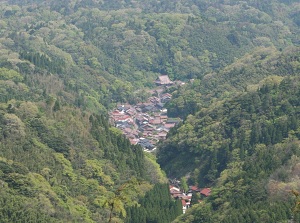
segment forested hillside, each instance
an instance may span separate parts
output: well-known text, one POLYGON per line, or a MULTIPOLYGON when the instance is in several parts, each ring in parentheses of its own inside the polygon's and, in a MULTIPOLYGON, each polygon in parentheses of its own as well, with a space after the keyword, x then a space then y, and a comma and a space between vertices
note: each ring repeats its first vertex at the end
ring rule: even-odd
POLYGON ((15 71, 2 68, 0 79, 2 94, 1 100, 5 100, 7 96, 15 98, 0 104, 0 126, 1 132, 0 157, 1 209, 0 214, 1 222, 82 222, 105 221, 110 209, 108 204, 113 201, 117 187, 130 181, 134 189, 128 195, 127 201, 123 197, 120 207, 113 209, 113 216, 119 217, 127 202, 134 204, 136 194, 144 194, 143 190, 148 190, 152 187, 146 181, 154 183, 159 179, 151 179, 146 167, 151 168, 141 148, 133 146, 113 128, 109 127, 106 118, 102 115, 94 115, 66 105, 61 105, 57 99, 46 94, 40 96, 40 100, 35 102, 28 100, 34 98, 30 87, 25 84, 22 75, 15 71))
POLYGON ((140 206, 136 205, 128 208, 127 212, 128 214, 125 221, 127 223, 134 223, 155 222, 170 222, 175 219, 178 215, 182 214, 182 205, 179 199, 175 200, 170 196, 169 187, 167 184, 161 184, 163 185, 156 184, 152 190, 146 193, 144 197, 139 200, 140 206))
POLYGON ((299 104, 299 64, 300 6, 297 0, 240 1, 202 0, 100 0, 9 0, 0 2, 0 218, 2 222, 145 222, 169 223, 182 212, 180 202, 170 198, 165 176, 152 154, 145 154, 139 146, 131 145, 121 132, 108 123, 107 112, 118 103, 134 103, 142 101, 147 97, 158 75, 167 74, 173 80, 181 80, 187 83, 178 89, 168 88, 174 99, 168 105, 169 115, 179 116, 186 121, 169 133, 167 141, 161 144, 158 159, 168 176, 190 176, 188 183, 216 187, 212 195, 204 205, 195 205, 195 209, 175 221, 184 222, 240 222, 244 218, 248 222, 267 222, 282 221, 292 218, 289 189, 298 189, 299 143, 299 104), (225 218, 230 211, 232 218, 225 218))
POLYGON ((197 111, 204 107, 207 107, 211 104, 215 104, 220 101, 234 97, 242 92, 251 91, 256 89, 261 86, 264 79, 272 81, 273 78, 276 83, 280 77, 289 76, 294 76, 300 73, 299 62, 300 52, 299 47, 288 47, 283 50, 279 50, 274 47, 259 47, 238 59, 234 62, 218 72, 210 73, 204 76, 201 80, 197 79, 190 84, 183 86, 178 89, 170 89, 170 91, 173 95, 173 100, 167 104, 168 114, 172 116, 186 118, 189 114, 193 114, 197 111))
MULTIPOLYGON (((126 217, 126 208, 138 204, 139 198, 149 191, 155 196, 156 192, 151 192, 152 185, 167 182, 156 163, 154 157, 145 154, 140 146, 132 146, 119 130, 109 125, 105 114, 94 114, 62 103, 56 98, 43 92, 34 102, 33 98, 37 97, 31 88, 25 84, 24 78, 20 73, 1 67, 0 72, 1 95, 0 112, 0 181, 1 189, 0 204, 1 208, 0 215, 1 222, 106 222, 110 219, 113 223, 126 217)), ((162 188, 161 193, 168 193, 168 188, 162 188)), ((158 201, 164 202, 164 197, 157 197, 158 201)), ((181 212, 173 213, 172 218, 178 216, 181 212)), ((157 209, 161 205, 157 203, 157 209)))
MULTIPOLYGON (((299 107, 300 87, 299 72, 300 64, 299 49, 295 49, 291 55, 279 56, 280 60, 272 60, 277 66, 263 69, 255 64, 267 62, 259 59, 253 63, 239 65, 250 57, 248 56, 231 65, 221 72, 219 78, 225 82, 226 77, 231 80, 237 79, 239 83, 236 87, 234 81, 228 82, 225 86, 230 89, 234 89, 231 98, 228 94, 224 99, 214 100, 212 94, 210 99, 215 101, 209 105, 203 103, 193 115, 189 115, 184 122, 170 133, 167 140, 161 146, 157 159, 169 176, 188 176, 190 183, 202 187, 213 186, 213 193, 204 204, 198 205, 176 222, 285 222, 289 219, 294 218, 295 222, 299 222, 299 214, 293 213, 295 198, 291 191, 300 189, 298 168, 300 151, 299 144, 299 107), (232 68, 240 65, 239 69, 244 71, 237 75, 232 68), (243 80, 243 74, 247 74, 247 70, 251 71, 247 80, 243 80), (238 91, 238 87, 245 85, 245 89, 238 91), (255 79, 259 81, 259 78, 263 79, 253 86, 255 79), (281 63, 282 58, 288 62, 281 63), (290 67, 289 62, 295 66, 290 67), (266 70, 271 69, 272 73, 266 70)), ((199 96, 198 101, 205 100, 206 96, 199 96)), ((194 94, 197 88, 188 90, 194 94)))
POLYGON ((36 0, 26 1, 10 0, 10 5, 1 3, 1 51, 3 63, 29 72, 28 62, 34 63, 36 69, 42 70, 48 64, 47 72, 63 74, 59 77, 63 79, 66 87, 75 91, 80 97, 76 103, 82 106, 82 101, 86 101, 90 108, 103 109, 102 105, 107 106, 112 102, 129 100, 133 102, 136 98, 132 93, 135 87, 151 86, 158 74, 164 73, 175 79, 201 78, 206 74, 230 64, 237 58, 257 47, 272 47, 283 48, 299 43, 299 4, 295 1, 246 1, 242 2, 234 1, 185 1, 181 0, 173 1, 82 1, 78 0, 62 1, 42 1, 36 0))
MULTIPOLYGON (((177 142, 180 146, 174 147, 174 152, 181 156, 181 159, 167 161, 178 165, 167 167, 167 171, 173 169, 189 171, 191 176, 190 180, 201 186, 206 185, 213 186, 213 193, 206 202, 198 205, 184 216, 175 222, 285 222, 292 219, 296 222, 300 222, 300 216, 296 210, 295 197, 292 192, 300 189, 299 178, 299 91, 300 83, 298 78, 285 78, 279 83, 272 83, 264 84, 259 90, 246 93, 234 99, 222 103, 219 109, 215 108, 208 112, 202 111, 195 117, 189 117, 187 122, 183 124, 169 140, 177 142), (188 169, 181 163, 188 159, 190 165, 188 169)), ((172 153, 165 147, 160 151, 172 160, 172 153)))

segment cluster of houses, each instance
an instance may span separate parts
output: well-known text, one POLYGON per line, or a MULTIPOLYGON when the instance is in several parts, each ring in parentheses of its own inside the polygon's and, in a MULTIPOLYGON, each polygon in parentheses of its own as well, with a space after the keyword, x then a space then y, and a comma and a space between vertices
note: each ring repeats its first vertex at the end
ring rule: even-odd
MULTIPOLYGON (((155 150, 157 148, 155 146, 159 140, 163 140, 166 139, 167 134, 171 128, 178 124, 181 120, 178 118, 168 118, 167 111, 164 107, 165 103, 171 100, 172 95, 168 93, 163 93, 163 91, 157 91, 157 96, 152 96, 148 98, 147 102, 141 103, 134 105, 119 105, 115 110, 110 113, 110 120, 117 128, 121 130, 126 137, 130 140, 131 144, 139 144, 143 147, 145 151, 150 152, 155 150)), ((162 86, 169 86, 173 84, 170 80, 167 75, 161 75, 156 81, 157 85, 162 86)))
MULTIPOLYGON (((139 103, 135 105, 119 105, 114 111, 110 112, 110 120, 112 124, 123 132, 123 133, 130 141, 132 145, 140 144, 144 149, 144 151, 151 152, 157 148, 155 146, 158 141, 166 139, 168 131, 182 121, 178 118, 169 118, 167 115, 167 110, 163 108, 165 104, 172 99, 172 95, 168 93, 162 93, 164 92, 163 88, 159 88, 155 90, 156 96, 152 96, 148 98, 147 102, 139 103)), ((191 206, 192 192, 199 193, 201 198, 204 198, 209 196, 211 192, 211 188, 206 188, 200 189, 195 186, 190 186, 188 192, 181 191, 179 187, 175 184, 170 184, 170 193, 173 198, 181 200, 183 213, 191 206)), ((163 75, 158 77, 155 82, 158 86, 166 88, 170 87, 175 83, 171 81, 167 75, 163 75)), ((178 81, 176 83, 178 86, 186 84, 184 82, 178 81)), ((197 201, 201 203, 201 200, 197 201)))
MULTIPOLYGON (((175 199, 179 199, 181 200, 183 213, 185 213, 188 208, 191 207, 191 202, 193 191, 194 193, 198 193, 201 195, 198 197, 204 198, 210 196, 211 192, 211 189, 209 188, 204 188, 200 189, 196 186, 189 186, 189 190, 186 193, 182 191, 177 187, 174 185, 170 185, 169 187, 171 196, 175 199)), ((198 200, 199 203, 203 201, 202 200, 198 200)))

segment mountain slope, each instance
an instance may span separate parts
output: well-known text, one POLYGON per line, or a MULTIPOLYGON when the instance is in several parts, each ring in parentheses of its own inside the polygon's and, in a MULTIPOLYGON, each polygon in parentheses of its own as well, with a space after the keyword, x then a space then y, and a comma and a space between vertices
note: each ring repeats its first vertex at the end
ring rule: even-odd
POLYGON ((33 89, 25 84, 24 76, 13 70, 1 68, 0 73, 1 94, 0 113, 0 162, 1 208, 0 215, 3 222, 16 222, 20 221, 29 222, 106 222, 110 215, 117 219, 125 218, 125 206, 135 205, 138 201, 138 196, 143 196, 144 193, 152 188, 151 184, 165 182, 165 178, 161 176, 160 168, 152 164, 151 158, 146 158, 140 146, 132 146, 119 130, 109 126, 107 119, 104 114, 98 115, 71 106, 50 95, 45 92, 41 95, 37 95, 33 89), (118 202, 119 206, 112 209, 109 205, 116 203, 116 198, 121 198, 118 202), (125 185, 130 185, 130 190, 126 187, 119 196, 118 191, 125 185))
POLYGON ((192 114, 204 107, 208 107, 210 104, 230 98, 234 97, 242 92, 252 91, 260 87, 265 82, 277 82, 281 79, 280 77, 297 75, 300 71, 299 61, 300 53, 299 47, 289 47, 281 51, 273 47, 260 47, 246 54, 242 57, 218 72, 209 73, 200 80, 195 80, 190 84, 185 85, 175 91, 171 91, 173 99, 167 106, 169 115, 176 117, 180 117, 185 118, 187 115, 192 114))
MULTIPOLYGON (((201 187, 212 187, 212 195, 202 203, 198 204, 183 216, 179 218, 174 222, 285 222, 294 218, 295 222, 299 222, 299 214, 292 212, 295 207, 295 198, 291 191, 300 189, 298 168, 299 164, 299 103, 300 81, 298 75, 299 53, 295 50, 292 64, 296 65, 294 70, 289 69, 288 63, 273 62, 278 65, 278 70, 274 69, 272 73, 265 72, 256 65, 259 61, 254 61, 253 65, 240 66, 239 70, 251 68, 253 76, 259 75, 256 80, 263 79, 254 85, 252 77, 248 82, 243 79, 243 73, 235 72, 231 73, 238 64, 233 64, 220 73, 228 75, 220 78, 227 84, 232 84, 237 90, 239 85, 234 86, 234 81, 229 81, 235 78, 239 78, 240 82, 246 86, 250 83, 245 91, 236 92, 222 100, 216 98, 213 103, 202 108, 193 115, 189 115, 181 125, 171 131, 165 142, 161 144, 158 154, 158 161, 169 176, 178 178, 182 176, 188 177, 189 183, 201 187), (274 76, 278 72, 283 76, 274 76)), ((281 58, 289 62, 290 56, 281 58)), ((223 85, 219 85, 222 90, 223 85)))

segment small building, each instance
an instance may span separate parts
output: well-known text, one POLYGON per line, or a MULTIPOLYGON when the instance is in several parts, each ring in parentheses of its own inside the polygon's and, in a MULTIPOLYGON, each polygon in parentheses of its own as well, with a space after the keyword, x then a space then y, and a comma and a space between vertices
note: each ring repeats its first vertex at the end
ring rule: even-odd
POLYGON ((176 126, 180 121, 181 123, 181 119, 179 118, 168 118, 166 122, 167 123, 169 124, 174 123, 176 126))
POLYGON ((163 85, 168 86, 166 85, 171 85, 174 83, 169 79, 168 75, 162 75, 158 77, 155 81, 156 84, 159 85, 163 85))
POLYGON ((139 142, 137 143, 139 144, 145 149, 151 150, 154 149, 155 146, 147 139, 143 138, 140 138, 139 142))
POLYGON ((157 103, 156 106, 158 109, 163 109, 164 105, 164 103, 157 103))
POLYGON ((142 110, 142 112, 146 113, 147 112, 156 111, 155 106, 153 105, 149 105, 145 106, 142 110))
POLYGON ((138 139, 135 138, 131 139, 133 138, 129 138, 129 140, 132 145, 136 145, 138 143, 138 139))
POLYGON ((159 118, 155 117, 154 119, 150 119, 149 122, 150 124, 155 125, 160 125, 162 123, 162 119, 161 121, 160 116, 159 118))
POLYGON ((112 112, 111 115, 112 119, 117 120, 118 118, 122 118, 127 116, 123 113, 125 112, 120 112, 117 110, 116 110, 112 112))
POLYGON ((115 122, 126 122, 133 123, 133 119, 128 115, 124 115, 124 116, 116 118, 115 122))
POLYGON ((130 109, 130 106, 126 105, 119 105, 117 108, 117 110, 121 111, 119 112, 124 112, 129 109, 130 109))
POLYGON ((209 188, 205 188, 201 190, 200 193, 200 194, 205 196, 206 197, 210 196, 211 192, 211 189, 209 188))
POLYGON ((167 121, 168 117, 167 115, 161 115, 160 117, 162 121, 167 121))
POLYGON ((182 195, 182 193, 179 188, 178 188, 174 186, 169 186, 170 193, 173 198, 181 197, 182 195))
POLYGON ((165 131, 160 132, 158 134, 158 138, 161 140, 165 140, 167 136, 167 132, 165 131))
POLYGON ((172 98, 168 96, 164 96, 166 97, 163 97, 160 99, 162 104, 163 102, 164 104, 170 101, 171 99, 172 98))
POLYGON ((151 131, 151 132, 155 130, 156 129, 155 126, 152 125, 148 123, 146 124, 144 124, 139 127, 139 130, 142 132, 147 131, 151 131))
POLYGON ((136 110, 132 108, 129 108, 131 109, 126 110, 126 114, 131 115, 129 116, 134 116, 136 114, 136 110))
POLYGON ((175 123, 167 123, 163 126, 167 129, 170 129, 174 127, 175 127, 175 123))
POLYGON ((127 134, 134 132, 133 131, 131 128, 127 127, 125 128, 124 129, 124 133, 128 133, 127 134))
POLYGON ((201 190, 196 186, 189 186, 189 192, 200 192, 201 190))
POLYGON ((185 202, 187 201, 183 199, 181 201, 182 203, 182 207, 183 213, 184 215, 186 211, 189 207, 189 202, 185 202))
POLYGON ((158 97, 152 96, 153 97, 148 98, 149 101, 154 104, 158 103, 160 100, 158 97))

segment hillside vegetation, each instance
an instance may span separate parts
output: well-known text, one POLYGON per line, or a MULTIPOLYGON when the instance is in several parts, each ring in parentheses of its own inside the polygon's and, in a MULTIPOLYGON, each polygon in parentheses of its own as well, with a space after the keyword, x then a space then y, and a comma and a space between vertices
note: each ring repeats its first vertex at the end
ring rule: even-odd
POLYGON ((64 90, 71 92, 75 97, 68 95, 61 95, 67 102, 95 111, 102 111, 113 102, 122 101, 127 101, 133 102, 142 98, 145 94, 134 91, 144 87, 151 87, 158 74, 168 74, 171 78, 184 80, 192 78, 201 78, 206 74, 224 67, 256 47, 268 47, 285 48, 299 43, 299 3, 295 1, 281 1, 277 0, 269 1, 209 1, 205 0, 197 1, 187 0, 167 1, 88 1, 72 0, 60 2, 52 0, 46 1, 33 0, 29 1, 11 0, 0 4, 1 48, 0 59, 2 66, 15 69, 27 74, 35 73, 27 78, 39 89, 50 91, 56 94, 62 90, 56 86, 48 86, 41 74, 52 74, 63 82, 64 90), (43 82, 44 86, 40 86, 39 82, 43 82))
POLYGON ((167 195, 166 177, 151 154, 144 154, 141 147, 131 145, 121 132, 108 123, 107 112, 118 103, 136 103, 144 100, 159 74, 168 74, 172 80, 181 80, 188 83, 178 89, 170 88, 174 98, 168 105, 169 114, 182 117, 185 121, 169 133, 167 141, 161 144, 158 159, 168 176, 190 176, 189 183, 216 187, 206 205, 198 205, 177 221, 196 222, 222 221, 232 222, 241 220, 267 222, 282 221, 292 218, 290 197, 286 189, 299 189, 298 180, 299 97, 299 47, 300 6, 297 0, 240 1, 176 0, 100 0, 9 0, 0 2, 0 218, 3 222, 170 222, 181 213, 179 201, 175 201, 167 195), (230 211, 232 219, 225 217, 230 211), (279 207, 282 212, 274 213, 279 207), (240 189, 235 194, 234 188, 240 189))
MULTIPOLYGON (((299 49, 295 49, 290 55, 282 54, 273 61, 276 67, 266 66, 264 70, 262 64, 270 60, 270 55, 266 61, 254 60, 250 63, 244 63, 256 54, 248 55, 224 69, 217 75, 203 84, 199 83, 198 88, 190 88, 185 96, 185 92, 172 102, 173 103, 181 97, 189 97, 190 93, 196 94, 203 85, 209 86, 211 80, 216 81, 223 81, 224 85, 212 92, 224 92, 228 89, 233 89, 232 94, 222 98, 214 99, 214 94, 201 96, 197 100, 203 104, 179 126, 172 130, 167 139, 160 147, 158 155, 158 161, 169 176, 188 176, 190 183, 202 187, 213 186, 213 193, 204 204, 197 205, 176 222, 285 222, 289 219, 295 218, 295 222, 299 222, 299 215, 292 212, 294 205, 294 196, 291 191, 300 189, 298 168, 300 151, 299 144, 299 98, 300 87, 299 72, 300 64, 299 49), (215 102, 208 104, 204 101, 209 97, 215 102), (240 73, 236 74, 235 69, 239 66, 240 73), (283 59, 288 62, 283 63, 279 62, 283 59), (227 83, 226 78, 233 81, 227 83), (272 73, 267 71, 272 69, 272 73), (223 86, 227 87, 224 91, 223 86)), ((182 110, 189 109, 186 105, 182 110)))

